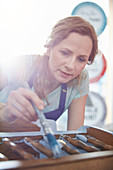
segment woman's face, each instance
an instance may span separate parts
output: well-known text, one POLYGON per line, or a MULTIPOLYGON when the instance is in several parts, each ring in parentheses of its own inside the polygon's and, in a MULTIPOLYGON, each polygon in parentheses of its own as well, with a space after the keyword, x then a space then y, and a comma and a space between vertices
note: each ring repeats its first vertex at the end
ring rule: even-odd
POLYGON ((76 33, 70 33, 68 37, 60 42, 60 43, 52 48, 48 49, 49 61, 49 68, 54 79, 59 83, 66 83, 73 79, 79 75, 86 65, 88 61, 90 54, 92 50, 92 41, 90 37, 88 36, 84 36, 80 34, 76 33))

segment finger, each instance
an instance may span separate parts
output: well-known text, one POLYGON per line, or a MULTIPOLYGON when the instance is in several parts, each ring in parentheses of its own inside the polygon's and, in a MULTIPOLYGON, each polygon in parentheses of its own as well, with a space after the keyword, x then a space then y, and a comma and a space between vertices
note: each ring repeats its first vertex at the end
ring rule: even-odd
POLYGON ((45 105, 44 101, 39 98, 36 93, 35 93, 28 89, 24 89, 22 88, 21 87, 20 92, 23 93, 24 97, 28 98, 27 99, 32 101, 36 106, 39 110, 43 110, 45 106, 45 105))
POLYGON ((36 116, 37 116, 35 111, 33 107, 31 102, 25 98, 23 97, 20 98, 22 99, 15 103, 18 103, 19 106, 18 107, 22 113, 28 117, 29 119, 29 120, 33 121, 36 120, 36 116))
POLYGON ((31 116, 29 112, 21 105, 17 102, 12 102, 12 107, 13 107, 17 110, 19 110, 17 111, 21 113, 20 114, 24 115, 29 121, 33 121, 33 116, 31 116))
POLYGON ((10 119, 11 121, 12 117, 19 118, 28 122, 30 122, 28 118, 23 114, 19 111, 13 107, 9 106, 7 106, 6 109, 6 113, 8 113, 7 116, 9 121, 10 119))
MULTIPOLYGON (((26 116, 30 121, 32 121, 36 120, 36 114, 30 101, 26 98, 24 96, 22 93, 23 93, 25 94, 26 90, 24 89, 25 91, 24 91, 20 89, 21 90, 11 92, 10 96, 8 100, 8 102, 12 107, 16 107, 14 108, 16 109, 26 116)), ((28 94, 28 91, 27 92, 28 94)))
POLYGON ((35 116, 35 121, 36 119, 36 114, 34 109, 30 101, 30 100, 33 101, 33 102, 39 110, 43 110, 45 106, 44 102, 33 92, 27 89, 21 88, 17 89, 19 90, 13 91, 11 92, 9 97, 8 102, 11 103, 14 101, 15 101, 21 105, 16 107, 18 107, 19 110, 20 108, 20 112, 24 113, 24 112, 28 113, 27 112, 30 114, 26 117, 30 116, 32 117, 28 119, 33 120, 35 116))

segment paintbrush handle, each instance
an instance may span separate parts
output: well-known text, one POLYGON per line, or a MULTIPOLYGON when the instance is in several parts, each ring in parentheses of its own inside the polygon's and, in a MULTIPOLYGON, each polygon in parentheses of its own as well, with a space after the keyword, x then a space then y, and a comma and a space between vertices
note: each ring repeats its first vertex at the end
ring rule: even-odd
POLYGON ((61 149, 65 151, 70 154, 80 154, 80 152, 76 150, 71 148, 66 144, 61 144, 63 145, 61 149))
POLYGON ((49 126, 49 125, 43 112, 43 111, 37 109, 34 103, 31 101, 32 104, 35 111, 39 118, 41 124, 46 135, 49 133, 53 134, 53 133, 50 127, 49 126))
POLYGON ((74 149, 73 149, 69 146, 68 145, 63 139, 61 140, 62 139, 58 139, 58 143, 59 141, 61 145, 61 149, 70 154, 80 154, 80 152, 74 149))
POLYGON ((95 146, 100 148, 104 150, 113 150, 113 146, 107 144, 97 139, 93 139, 93 138, 87 136, 87 140, 88 142, 93 144, 95 146))
POLYGON ((89 146, 83 142, 76 139, 74 139, 69 136, 63 136, 63 138, 69 142, 70 142, 70 144, 74 145, 74 146, 79 148, 82 149, 83 149, 89 152, 99 151, 96 147, 90 146, 89 146))
POLYGON ((41 152, 47 156, 48 157, 53 157, 53 154, 51 150, 47 148, 42 144, 38 142, 33 141, 31 138, 26 137, 25 139, 24 137, 24 141, 27 145, 31 146, 34 150, 37 150, 41 152))
MULTIPOLYGON (((31 101, 33 107, 35 111, 39 118, 41 124, 46 135, 49 133, 53 134, 53 133, 50 127, 49 126, 47 120, 46 122, 46 118, 43 112, 43 111, 40 110, 36 108, 35 104, 31 101)), ((25 83, 21 86, 27 89, 30 89, 29 84, 27 82, 23 82, 25 83)))
POLYGON ((0 153, 0 161, 7 161, 8 159, 4 154, 0 153))
POLYGON ((27 160, 31 160, 35 159, 33 155, 29 153, 26 152, 23 148, 16 144, 12 142, 7 138, 4 138, 3 140, 3 144, 12 151, 20 155, 23 159, 27 160))

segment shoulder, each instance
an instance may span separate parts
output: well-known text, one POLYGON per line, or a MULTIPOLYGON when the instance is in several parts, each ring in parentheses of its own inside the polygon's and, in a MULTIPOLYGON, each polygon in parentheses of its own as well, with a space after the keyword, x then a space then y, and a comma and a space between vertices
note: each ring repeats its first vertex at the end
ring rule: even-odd
POLYGON ((37 60, 38 56, 39 55, 25 55, 20 57, 23 58, 24 63, 27 65, 31 65, 37 60))
POLYGON ((84 69, 81 74, 80 77, 80 81, 79 83, 79 78, 75 78, 71 84, 72 85, 67 85, 67 91, 66 100, 65 109, 67 109, 73 100, 74 99, 76 99, 86 95, 87 93, 88 95, 89 89, 89 80, 88 71, 85 69, 84 69))
POLYGON ((29 76, 29 74, 31 71, 31 69, 33 65, 38 57, 38 55, 22 55, 20 56, 16 56, 11 58, 10 61, 12 62, 7 62, 7 68, 1 67, 0 68, 0 78, 1 76, 0 83, 0 88, 3 88, 3 85, 4 87, 7 80, 7 83, 14 82, 22 82, 27 80, 29 76))
POLYGON ((85 68, 81 73, 79 79, 78 87, 78 91, 80 95, 80 96, 84 96, 84 95, 88 94, 89 90, 89 75, 87 69, 85 68))
POLYGON ((80 79, 80 85, 82 85, 80 86, 87 84, 85 85, 89 84, 89 75, 87 69, 86 68, 81 72, 80 79), (84 83, 85 83, 85 84, 84 84, 84 83))
POLYGON ((79 77, 74 79, 73 82, 73 86, 69 86, 68 89, 71 93, 73 97, 74 95, 76 99, 77 98, 81 96, 83 96, 87 94, 89 90, 89 75, 87 70, 85 68, 81 73, 79 77))
POLYGON ((85 68, 81 73, 80 75, 79 86, 82 86, 80 87, 84 86, 84 87, 88 85, 89 83, 89 75, 87 69, 85 68))
POLYGON ((77 78, 73 79, 73 83, 72 81, 73 86, 80 86, 85 83, 89 83, 89 75, 87 69, 86 68, 84 69, 83 70, 79 76, 77 78))

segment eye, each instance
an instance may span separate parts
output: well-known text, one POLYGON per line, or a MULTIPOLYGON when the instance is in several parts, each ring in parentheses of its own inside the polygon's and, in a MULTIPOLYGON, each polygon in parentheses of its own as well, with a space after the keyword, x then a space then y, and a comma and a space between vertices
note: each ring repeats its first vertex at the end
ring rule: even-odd
POLYGON ((65 56, 69 56, 70 54, 68 52, 61 50, 60 49, 61 54, 63 54, 65 56))
POLYGON ((83 57, 78 57, 78 60, 81 62, 86 62, 86 59, 83 57))

